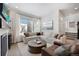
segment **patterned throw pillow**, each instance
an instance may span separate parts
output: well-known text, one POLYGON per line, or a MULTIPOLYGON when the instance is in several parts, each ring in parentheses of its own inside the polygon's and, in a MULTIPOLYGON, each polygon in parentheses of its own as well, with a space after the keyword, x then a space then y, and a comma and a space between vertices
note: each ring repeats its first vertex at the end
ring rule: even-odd
POLYGON ((71 55, 70 50, 65 48, 62 46, 61 46, 57 48, 54 52, 55 55, 60 56, 70 56, 71 55))

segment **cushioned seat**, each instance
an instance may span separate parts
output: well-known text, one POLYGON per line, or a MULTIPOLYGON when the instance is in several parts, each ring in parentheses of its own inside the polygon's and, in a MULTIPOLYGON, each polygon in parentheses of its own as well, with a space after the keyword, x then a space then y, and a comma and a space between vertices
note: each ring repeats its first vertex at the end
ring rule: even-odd
POLYGON ((38 33, 39 35, 37 35, 37 32, 32 33, 28 32, 23 34, 25 35, 24 36, 23 41, 26 45, 28 42, 29 41, 33 39, 37 39, 43 36, 43 32, 40 32, 38 33), (41 34, 39 34, 39 33, 40 33, 41 34))

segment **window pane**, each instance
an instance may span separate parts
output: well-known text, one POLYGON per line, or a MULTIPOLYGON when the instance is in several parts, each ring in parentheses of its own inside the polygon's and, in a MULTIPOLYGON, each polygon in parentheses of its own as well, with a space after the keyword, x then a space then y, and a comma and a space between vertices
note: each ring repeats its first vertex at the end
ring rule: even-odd
POLYGON ((28 24, 29 22, 29 20, 25 17, 21 17, 20 22, 22 24, 28 24))

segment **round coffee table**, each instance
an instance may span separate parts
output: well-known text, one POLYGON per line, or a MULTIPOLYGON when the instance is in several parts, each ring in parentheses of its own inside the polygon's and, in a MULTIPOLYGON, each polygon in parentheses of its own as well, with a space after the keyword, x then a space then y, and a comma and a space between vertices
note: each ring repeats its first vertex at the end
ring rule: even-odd
POLYGON ((42 47, 46 47, 46 41, 45 40, 41 40, 40 38, 41 43, 36 43, 35 40, 30 40, 28 43, 29 51, 32 53, 41 53, 41 49, 42 47))

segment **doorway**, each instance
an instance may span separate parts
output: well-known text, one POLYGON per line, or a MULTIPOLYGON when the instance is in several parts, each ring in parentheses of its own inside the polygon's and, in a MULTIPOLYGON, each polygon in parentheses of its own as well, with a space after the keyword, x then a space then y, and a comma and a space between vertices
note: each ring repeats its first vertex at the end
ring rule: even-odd
POLYGON ((79 39, 79 22, 77 22, 77 39, 79 39))

